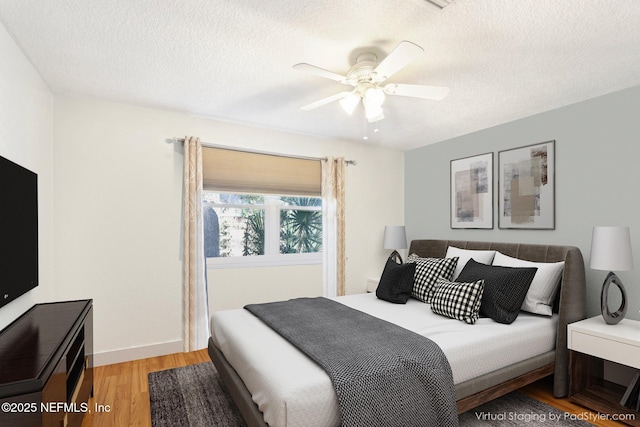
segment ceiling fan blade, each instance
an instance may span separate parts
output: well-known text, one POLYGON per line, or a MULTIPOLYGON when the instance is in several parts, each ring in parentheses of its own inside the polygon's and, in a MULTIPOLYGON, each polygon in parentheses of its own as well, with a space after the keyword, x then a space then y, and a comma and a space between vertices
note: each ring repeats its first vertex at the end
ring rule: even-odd
POLYGON ((293 68, 302 71, 306 72, 343 83, 346 83, 346 77, 325 69, 306 63, 300 63, 293 66, 293 68))
POLYGON ((386 84, 383 89, 386 94, 420 98, 434 100, 440 100, 446 97, 450 89, 448 87, 404 84, 386 84))
POLYGON ((407 65, 411 62, 418 56, 424 52, 423 48, 409 41, 401 41, 394 49, 376 68, 375 71, 378 77, 378 81, 382 81, 388 78, 407 65))
POLYGON ((347 92, 342 92, 331 96, 326 98, 321 99, 312 103, 306 105, 300 108, 300 110, 309 111, 322 106, 330 103, 336 101, 343 99, 349 96, 352 92, 345 91, 347 92))

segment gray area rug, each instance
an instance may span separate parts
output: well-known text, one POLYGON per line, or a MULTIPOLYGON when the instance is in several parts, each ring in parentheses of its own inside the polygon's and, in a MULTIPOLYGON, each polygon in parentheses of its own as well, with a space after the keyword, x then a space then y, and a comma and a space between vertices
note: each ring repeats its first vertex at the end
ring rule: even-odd
MULTIPOLYGON (((213 364, 209 362, 179 368, 150 373, 148 377, 152 423, 152 427, 200 427, 209 426, 232 427, 244 427, 245 423, 222 382, 213 364)), ((527 425, 536 427, 553 426, 586 427, 592 425, 577 419, 566 413, 520 393, 514 392, 460 415, 460 427, 502 427, 527 425)))
POLYGON ((202 427, 207 426, 236 427, 245 426, 243 419, 220 378, 212 362, 207 362, 179 368, 149 373, 148 378, 152 427, 202 427))

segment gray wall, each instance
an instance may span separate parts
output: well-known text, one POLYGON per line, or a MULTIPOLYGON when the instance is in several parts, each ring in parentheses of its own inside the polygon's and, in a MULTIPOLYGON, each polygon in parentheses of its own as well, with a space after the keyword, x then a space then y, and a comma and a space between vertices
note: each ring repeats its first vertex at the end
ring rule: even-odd
MULTIPOLYGON (((589 316, 599 314, 600 290, 607 272, 588 269, 592 228, 596 225, 622 225, 630 227, 634 256, 635 270, 617 273, 625 285, 629 298, 628 318, 640 320, 640 190, 640 86, 626 90, 603 96, 414 150, 405 153, 405 222, 409 240, 419 238, 432 238, 573 245, 581 248, 587 267, 587 308, 589 316), (556 225, 555 230, 523 230, 497 229, 497 152, 503 150, 548 141, 556 140, 556 225), (463 230, 450 228, 450 160, 494 151, 494 230, 463 230)), ((612 293, 613 301, 618 296, 612 293)))

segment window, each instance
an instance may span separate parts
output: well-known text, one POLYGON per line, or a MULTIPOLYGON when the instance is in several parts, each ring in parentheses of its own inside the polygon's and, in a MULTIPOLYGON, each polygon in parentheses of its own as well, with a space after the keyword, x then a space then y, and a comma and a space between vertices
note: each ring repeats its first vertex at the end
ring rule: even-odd
POLYGON ((205 253, 209 265, 220 268, 259 265, 274 265, 322 263, 322 210, 321 197, 264 195, 206 191, 203 199, 205 239, 205 253))
POLYGON ((322 263, 322 219, 321 186, 321 162, 316 159, 305 159, 269 154, 241 151, 223 148, 203 147, 203 166, 205 249, 208 266, 216 268, 267 265, 278 265, 322 263))

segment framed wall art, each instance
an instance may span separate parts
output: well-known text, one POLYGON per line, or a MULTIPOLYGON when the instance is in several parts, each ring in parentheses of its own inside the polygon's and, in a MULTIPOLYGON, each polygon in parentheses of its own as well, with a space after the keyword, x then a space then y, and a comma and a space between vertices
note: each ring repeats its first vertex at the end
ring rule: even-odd
POLYGON ((460 159, 452 160, 450 165, 451 215, 451 228, 458 229, 493 229, 493 152, 460 159))
POLYGON ((499 229, 555 229, 555 141, 551 141, 498 152, 499 169, 498 173, 499 191, 498 197, 499 215, 499 229))

